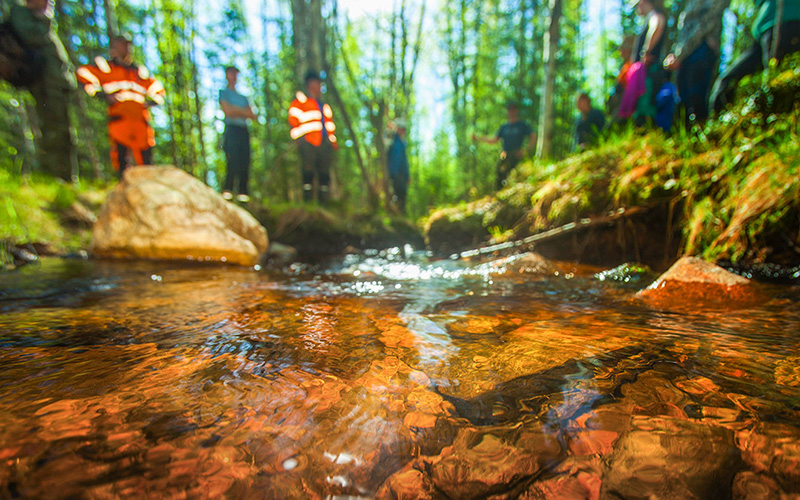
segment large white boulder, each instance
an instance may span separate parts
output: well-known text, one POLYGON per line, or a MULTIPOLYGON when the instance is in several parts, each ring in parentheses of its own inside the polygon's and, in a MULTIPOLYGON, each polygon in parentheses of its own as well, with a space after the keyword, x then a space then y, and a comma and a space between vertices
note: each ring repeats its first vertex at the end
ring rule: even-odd
POLYGON ((169 166, 139 166, 126 169, 122 180, 109 195, 94 226, 91 250, 96 257, 128 259, 183 260, 224 262, 249 266, 256 264, 260 255, 268 249, 267 231, 252 215, 242 208, 228 202, 206 185, 182 170, 169 166))

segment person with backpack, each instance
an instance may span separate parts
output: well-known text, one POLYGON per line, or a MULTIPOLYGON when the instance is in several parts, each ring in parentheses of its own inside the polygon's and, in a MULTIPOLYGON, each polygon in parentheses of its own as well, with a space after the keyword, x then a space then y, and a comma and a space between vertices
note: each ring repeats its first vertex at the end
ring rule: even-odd
POLYGON ((52 5, 50 0, 26 0, 24 5, 16 4, 12 6, 9 18, 10 26, 25 46, 40 55, 43 61, 43 67, 40 76, 27 86, 36 103, 36 113, 42 136, 38 142, 40 170, 69 182, 77 177, 77 152, 74 131, 69 118, 69 108, 76 86, 76 82, 66 50, 54 31, 54 22, 52 18, 52 5))
POLYGON ((150 124, 150 116, 149 106, 163 104, 165 91, 163 84, 152 77, 146 67, 133 63, 130 47, 132 42, 128 35, 118 35, 111 40, 110 49, 111 60, 107 60, 101 56, 96 57, 93 64, 80 67, 77 71, 78 78, 88 95, 102 97, 108 103, 108 128, 111 145, 110 153, 112 165, 122 179, 123 171, 130 165, 152 165, 152 149, 155 145, 155 134, 150 124))

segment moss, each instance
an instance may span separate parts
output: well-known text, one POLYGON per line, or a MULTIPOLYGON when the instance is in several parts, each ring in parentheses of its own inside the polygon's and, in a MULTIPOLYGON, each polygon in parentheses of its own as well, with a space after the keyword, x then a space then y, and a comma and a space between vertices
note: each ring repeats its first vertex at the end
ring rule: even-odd
MULTIPOLYGON (((640 206, 659 207, 668 215, 666 233, 676 224, 682 229, 682 253, 703 255, 707 259, 755 262, 777 259, 795 263, 800 261, 800 180, 800 57, 799 53, 771 71, 771 76, 765 84, 760 77, 751 79, 738 92, 743 98, 736 108, 727 111, 703 128, 692 131, 676 130, 670 136, 655 130, 646 134, 633 130, 624 130, 606 139, 595 149, 557 163, 535 162, 521 166, 518 177, 526 181, 482 202, 489 214, 513 213, 526 223, 525 232, 515 226, 514 236, 533 234, 585 218, 598 218, 621 209, 640 206), (520 203, 519 193, 529 193, 528 204, 520 203)), ((459 223, 458 228, 484 237, 477 245, 488 241, 490 233, 507 237, 508 219, 502 221, 497 217, 476 217, 476 208, 463 206, 434 211, 429 218, 426 236, 433 246, 437 241, 467 245, 469 240, 454 238, 455 227, 447 227, 438 214, 447 213, 450 221, 469 218, 470 224, 459 223)), ((665 242, 673 241, 671 235, 665 235, 665 242)))

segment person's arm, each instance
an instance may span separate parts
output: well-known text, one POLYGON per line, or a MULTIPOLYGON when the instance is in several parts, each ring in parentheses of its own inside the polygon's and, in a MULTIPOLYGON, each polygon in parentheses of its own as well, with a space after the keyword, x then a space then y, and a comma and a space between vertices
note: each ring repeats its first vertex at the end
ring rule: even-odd
POLYGON ((651 52, 660 41, 664 33, 666 25, 666 20, 664 15, 658 12, 651 17, 649 22, 644 45, 644 53, 642 59, 644 61, 646 66, 650 66, 656 62, 655 57, 651 52))
POLYGON ((253 112, 249 105, 246 107, 237 106, 230 103, 223 99, 220 99, 220 105, 223 112, 227 118, 232 118, 253 119, 253 120, 257 118, 256 114, 253 112))
POLYGON ((497 144, 500 140, 500 136, 483 136, 472 133, 472 142, 482 142, 488 144, 497 144))

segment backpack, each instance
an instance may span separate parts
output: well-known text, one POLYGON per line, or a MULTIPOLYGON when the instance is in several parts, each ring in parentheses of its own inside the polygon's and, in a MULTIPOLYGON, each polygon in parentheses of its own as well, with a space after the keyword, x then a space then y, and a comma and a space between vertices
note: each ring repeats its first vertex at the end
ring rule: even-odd
POLYGON ((17 88, 29 87, 42 78, 46 63, 44 57, 38 52, 27 46, 15 31, 9 22, 2 22, 0 26, 0 78, 7 81, 17 88))

